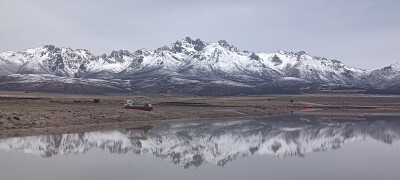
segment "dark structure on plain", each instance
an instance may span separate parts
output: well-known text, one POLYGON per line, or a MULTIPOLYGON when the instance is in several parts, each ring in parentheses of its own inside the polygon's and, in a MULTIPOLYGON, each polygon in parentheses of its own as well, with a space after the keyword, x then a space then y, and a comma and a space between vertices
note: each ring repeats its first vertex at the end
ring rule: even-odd
POLYGON ((100 99, 95 99, 94 98, 93 103, 100 103, 100 99))

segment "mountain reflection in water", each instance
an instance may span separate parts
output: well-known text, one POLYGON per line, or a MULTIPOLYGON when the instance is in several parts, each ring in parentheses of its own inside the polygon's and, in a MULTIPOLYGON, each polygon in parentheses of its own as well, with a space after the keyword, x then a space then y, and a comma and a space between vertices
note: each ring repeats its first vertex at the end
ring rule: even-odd
POLYGON ((197 167, 204 163, 210 163, 222 166, 238 157, 254 155, 299 156, 304 156, 309 153, 337 149, 347 143, 368 140, 375 140, 387 144, 398 143, 400 138, 400 122, 398 117, 363 117, 357 118, 309 116, 297 115, 284 115, 266 119, 231 121, 176 122, 160 124, 153 127, 145 127, 137 129, 131 129, 101 132, 92 132, 77 134, 49 135, 0 139, 0 150, 7 151, 19 151, 44 157, 51 157, 57 155, 79 154, 87 152, 91 149, 96 148, 107 150, 111 153, 128 153, 153 155, 170 161, 185 168, 193 166, 197 167))

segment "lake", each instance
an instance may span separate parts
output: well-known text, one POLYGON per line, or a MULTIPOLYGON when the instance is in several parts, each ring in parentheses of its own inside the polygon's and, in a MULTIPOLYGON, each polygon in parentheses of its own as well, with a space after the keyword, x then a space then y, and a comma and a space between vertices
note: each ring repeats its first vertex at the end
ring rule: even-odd
POLYGON ((83 179, 176 179, 227 179, 231 180, 256 179, 335 179, 381 179, 396 180, 400 179, 400 116, 362 116, 358 117, 336 116, 315 116, 295 114, 289 114, 248 120, 217 121, 173 122, 138 128, 74 134, 46 135, 0 139, 0 179, 4 180, 83 179))

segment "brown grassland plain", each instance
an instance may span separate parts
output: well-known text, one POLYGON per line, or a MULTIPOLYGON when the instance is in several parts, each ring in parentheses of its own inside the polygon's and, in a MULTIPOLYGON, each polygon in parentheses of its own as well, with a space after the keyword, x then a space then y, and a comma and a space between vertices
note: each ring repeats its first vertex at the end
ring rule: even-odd
POLYGON ((238 119, 249 119, 253 117, 276 115, 294 112, 298 113, 351 115, 382 114, 390 115, 400 113, 400 96, 394 95, 335 94, 312 94, 290 95, 271 95, 224 97, 203 97, 153 96, 138 96, 134 97, 119 94, 101 95, 86 95, 39 93, 11 92, 3 91, 0 94, 0 138, 20 136, 47 134, 74 133, 101 130, 108 130, 146 126, 162 122, 177 121, 227 120, 238 119), (143 103, 147 102, 153 105, 153 111, 130 110, 122 108, 126 99, 132 99, 137 103, 143 103), (93 99, 100 99, 100 103, 93 103, 93 99), (309 105, 313 109, 305 109, 309 105))

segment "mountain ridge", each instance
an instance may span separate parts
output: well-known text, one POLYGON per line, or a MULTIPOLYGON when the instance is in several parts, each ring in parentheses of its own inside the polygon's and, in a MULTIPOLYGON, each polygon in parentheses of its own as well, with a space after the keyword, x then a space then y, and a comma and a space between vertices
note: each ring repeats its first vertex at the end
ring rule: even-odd
MULTIPOLYGON (((130 88, 123 90, 127 92, 133 89, 144 91, 151 91, 155 93, 165 93, 179 91, 183 93, 195 94, 200 92, 215 91, 218 87, 235 89, 233 94, 255 94, 270 93, 275 90, 282 89, 287 89, 294 93, 309 91, 315 91, 339 89, 355 89, 367 91, 372 89, 379 90, 389 90, 396 91, 397 81, 400 77, 400 71, 399 64, 394 64, 383 68, 370 71, 347 66, 340 61, 319 57, 312 56, 303 51, 297 52, 280 51, 272 53, 242 51, 224 40, 216 42, 205 42, 198 39, 194 40, 188 37, 181 40, 154 50, 139 49, 133 52, 126 50, 117 50, 110 53, 97 56, 84 49, 59 48, 53 45, 46 45, 20 52, 7 51, 0 54, 0 76, 8 76, 16 74, 45 74, 60 77, 111 80, 116 79, 130 82, 130 88)), ((18 83, 12 82, 0 81, 1 84, 18 83)), ((222 91, 210 95, 224 95, 222 91)))

